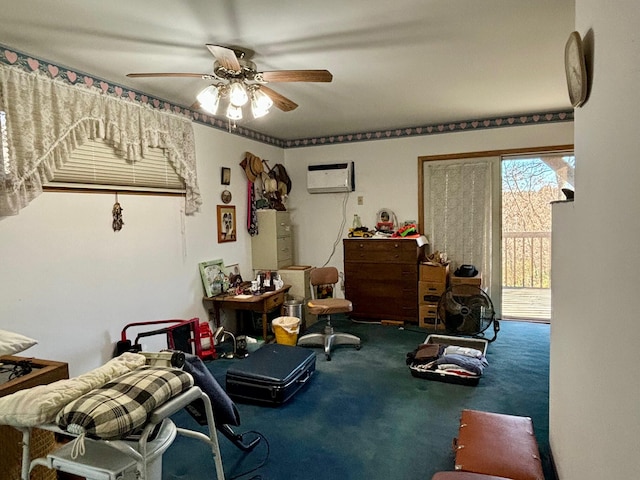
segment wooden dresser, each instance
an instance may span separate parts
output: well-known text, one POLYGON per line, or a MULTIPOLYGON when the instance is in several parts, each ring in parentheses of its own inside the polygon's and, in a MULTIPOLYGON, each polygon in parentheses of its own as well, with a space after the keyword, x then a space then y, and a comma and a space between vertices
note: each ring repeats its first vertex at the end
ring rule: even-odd
POLYGON ((353 302, 352 317, 359 319, 390 320, 418 323, 418 265, 424 254, 424 245, 415 239, 372 239, 352 238, 343 240, 344 253, 345 297, 353 302))

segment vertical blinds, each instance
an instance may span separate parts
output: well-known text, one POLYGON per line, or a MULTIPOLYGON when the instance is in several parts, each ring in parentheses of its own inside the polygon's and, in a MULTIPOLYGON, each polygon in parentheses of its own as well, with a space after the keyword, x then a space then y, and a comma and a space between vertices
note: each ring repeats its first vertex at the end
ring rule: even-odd
POLYGON ((101 139, 89 140, 75 150, 62 168, 56 170, 52 181, 45 185, 51 187, 82 188, 93 188, 97 189, 117 187, 122 190, 181 193, 186 191, 184 182, 178 175, 168 160, 164 149, 149 147, 148 152, 143 159, 136 162, 130 162, 119 155, 114 148, 101 139))

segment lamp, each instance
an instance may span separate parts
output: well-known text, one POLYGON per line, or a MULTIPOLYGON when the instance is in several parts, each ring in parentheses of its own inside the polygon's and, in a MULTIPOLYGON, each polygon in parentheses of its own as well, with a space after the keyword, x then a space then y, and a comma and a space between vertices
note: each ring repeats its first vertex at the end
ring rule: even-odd
POLYGON ((233 351, 220 354, 221 358, 229 359, 238 358, 245 358, 249 355, 246 346, 247 343, 246 336, 242 335, 237 338, 234 334, 225 330, 222 326, 217 328, 213 335, 216 346, 223 342, 226 336, 232 337, 233 351))
POLYGON ((273 104, 272 99, 260 89, 260 84, 246 84, 234 79, 230 84, 221 83, 209 85, 197 95, 197 99, 202 109, 213 115, 216 114, 220 106, 220 102, 221 98, 228 98, 228 104, 226 110, 226 117, 230 120, 234 121, 243 119, 243 114, 242 107, 250 101, 251 111, 253 118, 259 118, 268 114, 273 104))

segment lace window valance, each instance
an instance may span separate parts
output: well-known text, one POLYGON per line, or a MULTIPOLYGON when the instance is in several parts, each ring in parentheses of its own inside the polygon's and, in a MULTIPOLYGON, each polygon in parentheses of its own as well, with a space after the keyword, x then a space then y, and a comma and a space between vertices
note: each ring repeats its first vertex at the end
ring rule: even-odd
POLYGON ((28 73, 12 67, 0 64, 0 111, 4 112, 0 139, 4 145, 0 153, 0 216, 15 215, 42 192, 42 184, 51 180, 56 169, 62 166, 75 148, 89 139, 103 139, 129 162, 142 161, 149 147, 165 148, 170 163, 186 184, 186 214, 195 213, 202 202, 197 181, 193 127, 190 120, 172 113, 155 110, 150 107, 105 95, 96 89, 84 86, 71 86, 37 73, 28 73))

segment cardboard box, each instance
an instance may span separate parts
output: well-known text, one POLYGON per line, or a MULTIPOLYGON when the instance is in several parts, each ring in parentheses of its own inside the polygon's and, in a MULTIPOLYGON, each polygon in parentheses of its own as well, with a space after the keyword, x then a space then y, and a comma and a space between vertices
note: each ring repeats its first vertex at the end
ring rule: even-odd
POLYGON ((420 265, 420 274, 419 281, 441 283, 446 285, 449 269, 448 264, 447 266, 433 265, 422 263, 420 265))
POLYGON ((437 303, 427 303, 419 306, 419 317, 418 321, 419 327, 424 328, 428 328, 440 330, 444 330, 444 324, 440 322, 437 322, 437 303))
POLYGON ((419 304, 437 302, 440 296, 445 292, 446 288, 446 284, 442 283, 428 282, 420 281, 418 284, 419 304))
POLYGON ((481 288, 481 275, 480 273, 473 277, 456 277, 455 275, 451 275, 449 278, 450 285, 454 285, 465 284, 476 286, 481 288))

